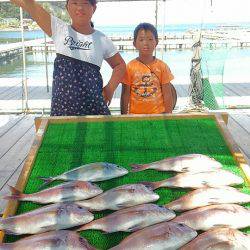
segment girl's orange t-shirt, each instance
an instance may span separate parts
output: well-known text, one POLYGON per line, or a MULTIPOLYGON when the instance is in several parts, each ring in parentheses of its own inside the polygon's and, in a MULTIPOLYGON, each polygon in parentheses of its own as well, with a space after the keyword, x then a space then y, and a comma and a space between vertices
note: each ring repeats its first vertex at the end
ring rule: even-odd
POLYGON ((159 114, 165 112, 165 109, 162 92, 161 85, 170 83, 170 81, 175 79, 166 63, 156 58, 152 63, 146 65, 136 59, 128 62, 125 76, 123 82, 125 84, 130 85, 130 90, 129 113, 132 114, 159 114))

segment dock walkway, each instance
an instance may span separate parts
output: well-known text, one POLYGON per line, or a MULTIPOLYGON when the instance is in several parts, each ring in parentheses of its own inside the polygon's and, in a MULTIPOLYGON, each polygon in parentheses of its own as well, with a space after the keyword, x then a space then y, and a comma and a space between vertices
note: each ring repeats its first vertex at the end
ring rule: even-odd
MULTIPOLYGON (((0 113, 12 112, 21 111, 23 103, 23 91, 21 83, 16 79, 6 78, 6 83, 2 82, 0 86, 0 113)), ((225 106, 234 107, 240 106, 241 107, 250 107, 250 83, 223 83, 224 93, 224 98, 223 98, 225 106)), ((51 90, 51 85, 47 93, 47 85, 38 83, 34 84, 28 82, 28 106, 31 111, 41 112, 50 110, 51 90)), ((174 85, 177 91, 178 98, 177 100, 176 111, 181 109, 188 104, 189 99, 188 94, 189 84, 183 84, 176 82, 174 85)), ((116 91, 110 107, 116 109, 120 107, 121 84, 119 85, 116 91)))

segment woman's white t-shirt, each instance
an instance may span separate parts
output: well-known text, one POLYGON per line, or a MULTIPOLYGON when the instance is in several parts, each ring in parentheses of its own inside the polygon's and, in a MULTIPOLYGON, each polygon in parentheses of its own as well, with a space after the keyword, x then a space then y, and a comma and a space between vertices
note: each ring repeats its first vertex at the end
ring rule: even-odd
POLYGON ((60 19, 54 16, 51 16, 52 39, 55 45, 56 53, 58 53, 70 57, 93 64, 101 67, 103 59, 109 58, 113 56, 118 52, 116 48, 110 39, 105 36, 101 31, 95 30, 91 35, 85 35, 80 33, 76 31, 69 25, 64 22, 60 19))

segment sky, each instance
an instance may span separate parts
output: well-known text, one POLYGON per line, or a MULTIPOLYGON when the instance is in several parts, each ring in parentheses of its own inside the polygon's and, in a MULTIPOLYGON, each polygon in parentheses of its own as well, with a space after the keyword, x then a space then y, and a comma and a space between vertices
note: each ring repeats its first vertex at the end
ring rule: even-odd
MULTIPOLYGON (((166 0, 165 5, 165 23, 170 24, 204 23, 225 23, 246 22, 250 22, 250 0, 170 0, 166 0)), ((148 22, 155 23, 155 1, 140 1, 138 2, 132 1, 130 2, 99 2, 97 5, 97 9, 93 17, 93 20, 96 25, 118 25, 125 24, 123 25, 136 24, 142 22, 148 22)), ((158 17, 159 23, 162 23, 164 15, 163 1, 159 0, 158 17)))

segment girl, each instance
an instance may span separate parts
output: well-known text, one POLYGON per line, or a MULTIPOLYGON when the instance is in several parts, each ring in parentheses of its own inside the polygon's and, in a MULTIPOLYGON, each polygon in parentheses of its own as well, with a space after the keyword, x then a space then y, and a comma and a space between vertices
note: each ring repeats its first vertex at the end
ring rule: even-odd
POLYGON ((61 20, 51 15, 40 5, 33 0, 10 0, 11 2, 27 11, 45 33, 53 39, 57 53, 54 65, 52 92, 51 116, 74 115, 109 115, 110 113, 108 106, 110 104, 114 91, 121 80, 125 72, 125 63, 111 41, 102 33, 94 29, 91 20, 92 16, 96 9, 96 0, 67 0, 66 5, 67 10, 72 20, 72 24, 68 25, 61 20), (105 59, 112 68, 113 72, 110 80, 104 89, 100 69, 103 59, 105 59))
POLYGON ((162 61, 154 57, 153 53, 158 43, 158 36, 156 28, 152 24, 146 23, 141 23, 135 28, 134 35, 134 45, 139 52, 139 56, 135 59, 128 63, 126 75, 123 80, 123 84, 121 100, 121 114, 149 114, 172 113, 177 97, 173 87, 170 82, 174 78, 168 66, 162 61))

